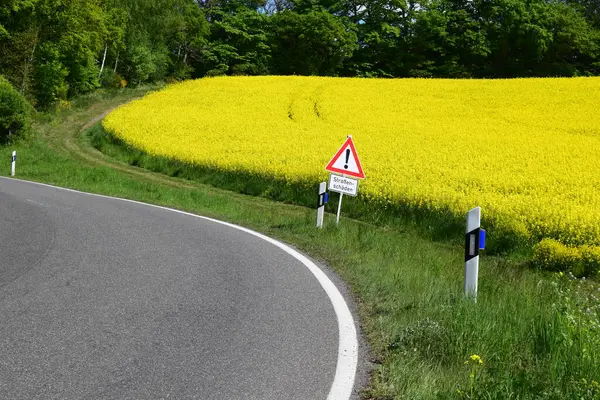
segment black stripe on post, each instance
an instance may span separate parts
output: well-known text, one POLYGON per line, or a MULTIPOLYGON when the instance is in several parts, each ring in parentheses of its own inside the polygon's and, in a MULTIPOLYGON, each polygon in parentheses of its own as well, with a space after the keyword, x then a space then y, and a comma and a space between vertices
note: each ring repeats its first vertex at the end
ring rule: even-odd
POLYGON ((466 234, 465 247, 465 262, 466 262, 478 256, 480 251, 479 249, 480 233, 480 228, 478 228, 466 234))

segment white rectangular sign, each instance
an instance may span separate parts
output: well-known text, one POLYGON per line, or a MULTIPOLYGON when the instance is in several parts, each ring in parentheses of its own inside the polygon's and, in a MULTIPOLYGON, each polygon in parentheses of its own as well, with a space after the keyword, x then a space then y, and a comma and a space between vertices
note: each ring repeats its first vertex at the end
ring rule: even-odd
POLYGON ((357 196, 358 190, 358 180, 345 177, 337 175, 331 174, 329 181, 329 190, 345 194, 352 196, 357 196))

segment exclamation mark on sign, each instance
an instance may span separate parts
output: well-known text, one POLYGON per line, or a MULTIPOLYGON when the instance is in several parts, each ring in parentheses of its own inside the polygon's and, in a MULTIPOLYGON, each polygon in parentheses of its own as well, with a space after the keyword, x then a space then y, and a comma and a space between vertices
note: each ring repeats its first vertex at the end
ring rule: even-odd
POLYGON ((344 167, 346 169, 348 169, 349 166, 348 165, 350 154, 350 149, 347 149, 346 152, 346 159, 344 167))

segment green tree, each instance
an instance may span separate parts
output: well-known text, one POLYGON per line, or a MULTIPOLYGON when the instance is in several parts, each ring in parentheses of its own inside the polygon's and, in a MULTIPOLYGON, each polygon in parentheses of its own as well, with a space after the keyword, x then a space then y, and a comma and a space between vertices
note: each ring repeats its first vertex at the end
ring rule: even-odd
POLYGON ((40 41, 40 30, 33 17, 34 10, 37 0, 11 0, 0 3, 0 72, 21 92, 31 97, 35 51, 40 41))
POLYGON ((4 6, 0 12, 0 21, 10 37, 2 42, 0 66, 2 71, 19 90, 40 105, 45 106, 61 97, 87 92, 97 87, 97 67, 95 57, 99 50, 104 29, 101 10, 97 1, 71 0, 10 1, 8 7, 4 6))
POLYGON ((568 76, 597 73, 594 66, 598 59, 598 32, 594 30, 581 14, 567 4, 542 0, 434 0, 417 13, 408 53, 409 75, 436 77, 489 77, 568 76))
POLYGON ((441 0, 431 2, 427 7, 420 10, 415 15, 415 22, 412 28, 413 34, 408 40, 409 50, 405 58, 409 76, 442 77, 452 77, 456 78, 478 76, 484 67, 487 58, 491 52, 489 39, 481 21, 477 15, 475 2, 470 2, 458 0, 441 0))
POLYGON ((347 0, 343 5, 344 14, 356 25, 358 40, 358 49, 348 64, 348 73, 352 75, 365 76, 408 76, 407 56, 409 49, 409 45, 413 32, 414 21, 416 17, 418 5, 415 1, 401 0, 373 0, 361 1, 347 0))
POLYGON ((181 79, 190 76, 190 64, 193 59, 198 59, 205 44, 205 38, 208 33, 208 24, 201 9, 194 0, 155 0, 144 2, 133 0, 126 0, 126 6, 129 11, 129 17, 126 33, 126 51, 123 58, 122 71, 126 78, 135 84, 150 81, 162 80, 172 73, 181 79))
POLYGON ((577 11, 581 12, 596 29, 600 29, 600 2, 596 0, 567 0, 567 4, 573 6, 577 11))
POLYGON ((179 79, 183 79, 190 78, 194 72, 194 68, 192 64, 200 60, 202 50, 206 47, 208 38, 210 31, 210 27, 202 11, 194 1, 181 1, 178 7, 180 17, 173 36, 171 40, 171 48, 176 49, 176 57, 174 61, 174 76, 179 79))
POLYGON ((285 74, 399 77, 410 76, 435 77, 500 77, 600 75, 600 3, 596 0, 144 0, 4 0, 0 5, 0 72, 33 103, 41 107, 98 88, 100 78, 105 85, 120 86, 122 76, 134 85, 169 78, 181 79, 223 74, 285 74))
POLYGON ((210 16, 212 20, 209 39, 202 51, 200 59, 197 65, 200 75, 241 74, 256 75, 269 73, 269 65, 271 57, 271 49, 268 42, 268 18, 265 14, 246 8, 234 14, 213 10, 210 16))
POLYGON ((566 4, 556 3, 549 6, 550 10, 546 24, 552 33, 552 40, 539 67, 540 74, 546 76, 554 75, 563 76, 596 75, 600 74, 600 30, 596 29, 586 20, 584 16, 566 4))
POLYGON ((342 68, 345 61, 349 59, 357 48, 357 38, 356 34, 348 21, 342 18, 334 16, 324 11, 311 11, 306 14, 301 14, 291 11, 285 11, 274 14, 271 18, 273 26, 270 39, 272 51, 273 51, 272 72, 276 74, 325 75, 338 75, 342 68))
POLYGON ((102 39, 104 43, 104 48, 101 57, 101 62, 99 76, 103 74, 107 59, 107 56, 114 61, 113 73, 116 73, 121 52, 125 49, 125 39, 127 26, 127 22, 129 18, 129 10, 117 1, 113 0, 104 0, 101 5, 103 12, 105 32, 102 39))

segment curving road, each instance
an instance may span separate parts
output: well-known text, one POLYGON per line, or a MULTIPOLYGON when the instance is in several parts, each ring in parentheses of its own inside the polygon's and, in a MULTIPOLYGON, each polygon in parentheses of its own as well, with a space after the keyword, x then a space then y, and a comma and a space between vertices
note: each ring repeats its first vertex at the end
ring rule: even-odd
POLYGON ((101 197, 20 181, 0 178, 0 399, 288 399, 347 399, 352 389, 356 364, 356 340, 353 322, 338 311, 348 307, 322 281, 303 262, 288 251, 253 234, 217 222, 142 204, 101 197))

